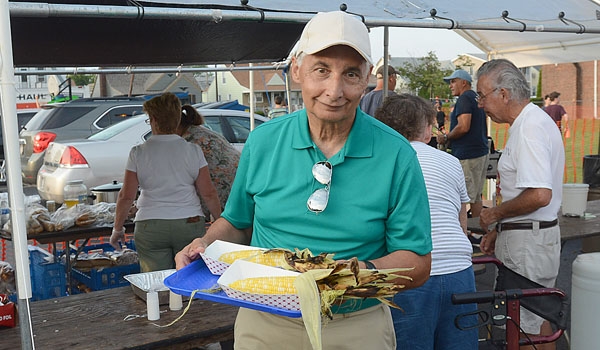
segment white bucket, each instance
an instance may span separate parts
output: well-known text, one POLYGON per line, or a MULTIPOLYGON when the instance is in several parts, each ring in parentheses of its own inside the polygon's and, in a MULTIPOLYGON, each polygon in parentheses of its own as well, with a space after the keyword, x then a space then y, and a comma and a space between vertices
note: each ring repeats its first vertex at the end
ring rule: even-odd
POLYGON ((598 315, 600 315, 600 253, 578 254, 572 265, 571 316, 571 350, 582 350, 597 349, 600 342, 600 335, 598 332, 598 315))
POLYGON ((571 183, 567 184, 563 184, 562 209, 562 214, 566 216, 583 216, 586 209, 587 203, 587 197, 589 188, 589 184, 580 184, 571 183))

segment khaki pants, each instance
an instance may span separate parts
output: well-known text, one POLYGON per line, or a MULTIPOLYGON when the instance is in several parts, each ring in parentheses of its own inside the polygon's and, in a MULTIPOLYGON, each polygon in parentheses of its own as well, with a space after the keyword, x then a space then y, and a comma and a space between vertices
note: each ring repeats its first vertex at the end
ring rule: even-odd
POLYGON ((466 187, 471 204, 482 201, 482 194, 487 172, 487 167, 489 155, 485 155, 481 157, 469 159, 464 159, 459 161, 462 167, 465 178, 466 187))
MULTIPOLYGON (((328 350, 368 349, 387 350, 392 350, 396 349, 395 335, 390 311, 388 306, 379 303, 379 305, 348 314, 335 314, 333 320, 326 319, 322 327, 322 348, 328 350)), ((290 318, 243 308, 240 307, 235 324, 234 337, 235 337, 234 346, 236 350, 260 350, 279 349, 311 350, 312 347, 301 318, 290 318)))
POLYGON ((154 219, 139 221, 135 222, 134 234, 134 238, 142 272, 148 272, 175 268, 174 256, 194 239, 205 235, 205 224, 204 217, 200 217, 200 221, 188 222, 188 219, 154 219))

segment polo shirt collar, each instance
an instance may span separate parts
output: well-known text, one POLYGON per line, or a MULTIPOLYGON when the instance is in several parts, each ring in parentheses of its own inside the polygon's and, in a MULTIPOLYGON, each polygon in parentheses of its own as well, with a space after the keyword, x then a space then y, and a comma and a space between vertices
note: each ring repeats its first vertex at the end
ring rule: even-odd
MULTIPOLYGON (((357 108, 356 113, 356 117, 346 143, 342 149, 345 157, 371 157, 373 153, 373 134, 372 125, 368 118, 373 118, 357 108)), ((299 111, 296 119, 297 127, 293 129, 292 142, 293 149, 301 149, 312 148, 314 144, 310 136, 308 125, 308 119, 306 109, 299 111)))

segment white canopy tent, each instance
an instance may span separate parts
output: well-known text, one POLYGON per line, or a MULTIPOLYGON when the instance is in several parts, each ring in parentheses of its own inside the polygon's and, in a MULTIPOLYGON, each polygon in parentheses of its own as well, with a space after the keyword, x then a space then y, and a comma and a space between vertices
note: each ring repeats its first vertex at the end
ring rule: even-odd
POLYGON ((285 58, 299 36, 303 26, 316 12, 339 10, 342 5, 347 12, 359 15, 369 27, 403 27, 453 29, 487 54, 489 58, 508 58, 520 66, 596 60, 600 49, 600 6, 598 0, 546 0, 542 2, 526 2, 514 0, 495 1, 439 0, 344 1, 347 4, 309 0, 294 2, 283 0, 222 1, 184 0, 145 1, 109 0, 70 0, 66 5, 56 1, 43 3, 28 1, 12 2, 0 0, 0 88, 4 137, 20 307, 20 321, 23 349, 34 348, 28 305, 31 291, 28 263, 24 200, 22 188, 16 113, 16 87, 14 67, 49 66, 99 66, 103 67, 157 65, 177 66, 222 63, 279 61, 285 58))

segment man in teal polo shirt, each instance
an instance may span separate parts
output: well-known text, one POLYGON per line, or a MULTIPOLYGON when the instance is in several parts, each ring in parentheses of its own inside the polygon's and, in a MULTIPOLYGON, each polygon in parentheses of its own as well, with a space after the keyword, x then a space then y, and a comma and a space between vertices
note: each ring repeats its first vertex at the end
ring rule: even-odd
MULTIPOLYGON (((228 202, 222 216, 209 229, 204 237, 193 242, 176 255, 177 268, 181 268, 197 258, 207 245, 217 239, 267 248, 308 248, 315 254, 322 252, 335 253, 335 259, 359 258, 361 268, 372 267, 376 268, 415 267, 408 274, 413 278, 413 282, 397 281, 410 289, 422 285, 429 277, 431 244, 429 206, 423 177, 415 152, 405 138, 384 124, 362 112, 358 107, 362 93, 366 87, 372 66, 368 33, 363 23, 354 16, 339 11, 317 14, 306 26, 293 56, 291 72, 293 79, 301 85, 303 98, 306 108, 263 124, 252 132, 245 145, 228 202)), ((338 308, 336 316, 322 328, 323 349, 395 349, 395 335, 388 306, 369 300, 338 308)), ((241 308, 236 319, 235 334, 236 349, 311 348, 302 320, 241 308)))

